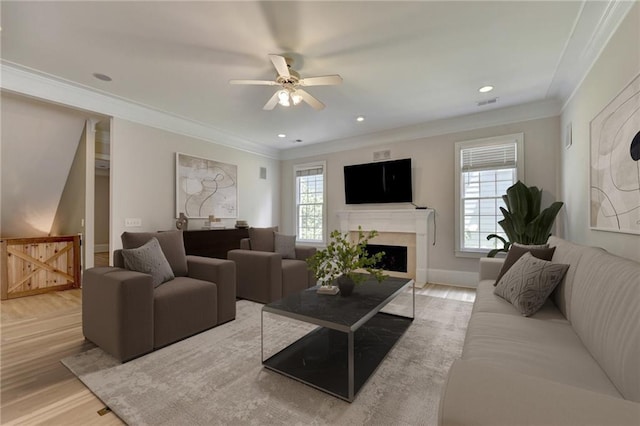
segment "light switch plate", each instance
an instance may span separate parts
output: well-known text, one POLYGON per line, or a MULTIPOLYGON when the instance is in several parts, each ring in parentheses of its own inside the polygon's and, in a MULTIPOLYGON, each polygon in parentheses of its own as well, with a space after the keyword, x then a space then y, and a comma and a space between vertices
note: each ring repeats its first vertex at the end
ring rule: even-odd
POLYGON ((125 218, 125 227, 140 227, 142 226, 142 222, 141 218, 125 218))

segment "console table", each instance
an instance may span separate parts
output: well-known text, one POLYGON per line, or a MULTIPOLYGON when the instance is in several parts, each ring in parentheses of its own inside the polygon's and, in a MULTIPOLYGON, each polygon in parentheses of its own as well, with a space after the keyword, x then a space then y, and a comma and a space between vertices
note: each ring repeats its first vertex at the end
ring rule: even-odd
POLYGON ((212 229, 210 230, 188 230, 183 232, 185 249, 187 255, 192 255, 216 258, 226 259, 228 250, 240 249, 240 239, 249 238, 248 229, 212 229))

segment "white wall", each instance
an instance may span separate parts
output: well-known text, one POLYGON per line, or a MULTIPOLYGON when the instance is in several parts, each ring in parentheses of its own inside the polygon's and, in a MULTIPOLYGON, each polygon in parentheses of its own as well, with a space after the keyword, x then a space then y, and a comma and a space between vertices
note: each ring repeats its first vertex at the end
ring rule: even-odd
POLYGON ((413 169, 414 204, 427 206, 436 210, 437 227, 436 246, 429 246, 429 277, 438 277, 437 282, 461 285, 473 285, 477 281, 478 259, 456 257, 454 253, 454 142, 524 132, 525 160, 525 184, 538 186, 544 190, 543 201, 544 205, 556 199, 556 153, 560 138, 560 121, 559 116, 448 134, 335 153, 284 161, 282 165, 282 229, 288 233, 295 233, 295 199, 292 170, 294 165, 317 160, 327 160, 327 186, 328 230, 337 229, 339 224, 334 212, 345 209, 414 208, 409 204, 348 206, 344 202, 343 166, 373 161, 373 151, 390 149, 392 159, 413 158, 413 169))
POLYGON ((52 236, 65 235, 73 235, 85 232, 84 231, 86 184, 87 166, 93 167, 93 163, 86 164, 87 148, 85 141, 86 139, 86 128, 82 134, 76 150, 72 165, 69 171, 52 226, 50 232, 52 236))
POLYGON ((615 254, 640 261, 640 235, 635 235, 591 230, 589 214, 590 122, 632 79, 640 73, 640 4, 636 4, 619 27, 582 83, 564 108, 561 117, 561 128, 564 132, 568 124, 572 126, 572 144, 569 149, 561 148, 560 178, 562 183, 560 193, 566 204, 566 215, 562 217, 566 238, 578 243, 602 247, 615 254))
MULTIPOLYGON (((246 220, 252 226, 268 226, 278 224, 280 213, 280 166, 279 161, 201 140, 114 118, 111 127, 111 225, 110 236, 111 250, 122 247, 119 235, 125 231, 151 231, 175 229, 175 156, 177 152, 237 165, 238 169, 238 219, 246 220), (124 228, 124 218, 142 218, 142 227, 124 228), (267 167, 267 180, 259 179, 259 167, 267 167)), ((200 229, 204 220, 189 220, 189 229, 200 229)), ((223 220, 227 226, 233 226, 236 219, 223 220)))
POLYGON ((45 236, 49 234, 86 119, 90 118, 89 114, 20 96, 2 92, 0 98, 2 103, 1 114, 1 142, 2 160, 0 171, 2 178, 1 196, 2 206, 0 225, 0 236, 5 237, 32 237, 45 236))

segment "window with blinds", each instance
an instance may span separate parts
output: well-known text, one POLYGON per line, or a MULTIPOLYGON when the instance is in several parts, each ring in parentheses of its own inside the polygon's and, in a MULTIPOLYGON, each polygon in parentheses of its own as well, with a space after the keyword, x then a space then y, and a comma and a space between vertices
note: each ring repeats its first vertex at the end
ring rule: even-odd
POLYGON ((456 213, 457 217, 456 248, 457 253, 472 252, 483 253, 503 245, 495 239, 487 240, 486 237, 491 234, 497 234, 507 239, 506 235, 498 223, 503 217, 499 207, 505 207, 502 197, 508 188, 516 182, 522 173, 522 154, 523 134, 472 141, 456 143, 456 213))
POLYGON ((298 166, 295 167, 296 205, 296 218, 297 240, 305 242, 324 242, 325 208, 324 207, 325 193, 325 183, 324 164, 312 164, 314 165, 298 166))

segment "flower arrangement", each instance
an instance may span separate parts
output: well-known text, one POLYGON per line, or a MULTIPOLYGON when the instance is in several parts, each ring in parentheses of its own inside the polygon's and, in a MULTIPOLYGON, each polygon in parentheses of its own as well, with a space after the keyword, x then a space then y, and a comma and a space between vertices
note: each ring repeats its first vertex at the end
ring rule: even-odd
POLYGON ((353 242, 349 236, 349 232, 345 233, 335 230, 330 234, 330 242, 325 249, 317 251, 314 255, 307 259, 309 267, 314 273, 322 286, 330 286, 341 277, 347 277, 357 285, 372 275, 379 283, 386 278, 381 269, 374 268, 376 264, 383 258, 384 251, 370 256, 366 250, 367 242, 379 234, 374 230, 365 233, 359 225, 357 239, 353 242), (366 270, 369 275, 357 271, 366 270))

